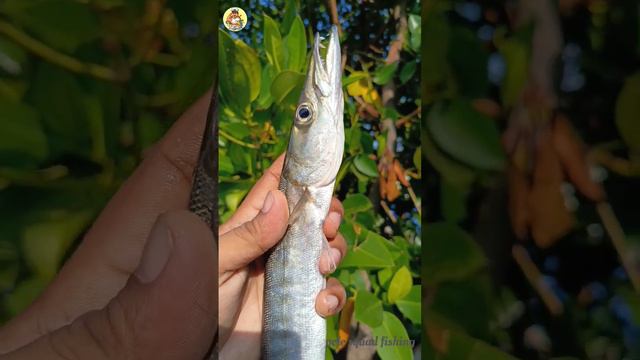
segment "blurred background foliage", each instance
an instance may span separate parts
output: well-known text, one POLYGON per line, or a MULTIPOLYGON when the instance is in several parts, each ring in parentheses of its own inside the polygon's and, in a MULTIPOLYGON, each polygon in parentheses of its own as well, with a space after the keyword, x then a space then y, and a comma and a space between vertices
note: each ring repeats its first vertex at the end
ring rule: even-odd
POLYGON ((423 355, 427 359, 640 359, 639 244, 639 210, 640 82, 640 4, 634 0, 591 0, 489 1, 429 0, 423 8, 423 153, 426 158, 425 177, 424 281, 427 337, 423 355))
POLYGON ((344 65, 343 84, 345 95, 345 155, 336 183, 336 194, 343 201, 345 216, 340 230, 349 245, 349 252, 334 274, 346 288, 349 300, 341 314, 328 319, 328 341, 327 358, 386 359, 412 359, 411 346, 384 346, 380 339, 377 346, 355 346, 362 338, 414 339, 417 348, 421 335, 420 223, 420 199, 413 189, 420 185, 419 115, 420 111, 419 80, 419 53, 421 38, 421 25, 418 1, 349 2, 345 1, 305 2, 290 1, 221 2, 220 13, 233 6, 241 6, 248 14, 247 28, 237 33, 230 33, 221 26, 219 34, 219 73, 222 104, 220 115, 220 214, 223 222, 232 214, 252 186, 277 156, 286 150, 291 125, 305 77, 314 31, 326 37, 331 23, 340 23, 344 65))
POLYGON ((159 138, 186 107, 211 86, 215 60, 213 42, 215 3, 207 0, 184 1, 160 0, 4 0, 0 2, 0 324, 22 311, 47 285, 109 198, 140 161, 142 152, 159 138))

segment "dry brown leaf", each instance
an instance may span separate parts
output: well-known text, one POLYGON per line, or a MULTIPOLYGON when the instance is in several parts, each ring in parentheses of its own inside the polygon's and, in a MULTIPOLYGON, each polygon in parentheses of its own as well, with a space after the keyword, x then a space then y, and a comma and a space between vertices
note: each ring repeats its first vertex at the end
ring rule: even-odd
POLYGON ((606 196, 604 190, 600 184, 592 180, 590 176, 584 145, 574 131, 568 119, 563 115, 558 115, 555 120, 553 131, 553 144, 565 171, 570 180, 582 194, 591 200, 597 202, 604 201, 606 196))
POLYGON ((536 140, 536 156, 533 177, 533 183, 528 200, 531 219, 531 230, 534 241, 541 248, 546 248, 552 245, 572 229, 575 221, 572 213, 567 210, 564 203, 564 198, 561 192, 561 187, 563 179, 561 164, 552 142, 552 137, 550 129, 546 128, 540 131, 536 140))
POLYGON ((339 337, 339 345, 336 350, 337 353, 347 346, 349 338, 352 317, 354 310, 354 298, 350 296, 347 300, 340 314, 338 335, 339 337))
POLYGON ((406 178, 406 175, 405 170, 397 159, 395 159, 393 165, 393 169, 395 173, 397 176, 397 178, 403 186, 407 187, 411 186, 406 178))
POLYGON ((501 106, 496 102, 490 99, 482 98, 484 99, 476 99, 472 101, 472 105, 475 110, 487 116, 495 119, 501 116, 502 110, 501 106))

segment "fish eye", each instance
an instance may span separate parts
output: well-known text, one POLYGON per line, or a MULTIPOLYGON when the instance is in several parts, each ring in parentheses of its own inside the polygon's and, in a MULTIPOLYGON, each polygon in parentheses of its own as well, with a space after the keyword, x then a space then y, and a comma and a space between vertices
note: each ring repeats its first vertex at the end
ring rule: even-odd
POLYGON ((307 104, 301 104, 298 108, 296 112, 296 119, 299 123, 304 124, 305 124, 311 120, 313 114, 312 111, 311 107, 307 104))

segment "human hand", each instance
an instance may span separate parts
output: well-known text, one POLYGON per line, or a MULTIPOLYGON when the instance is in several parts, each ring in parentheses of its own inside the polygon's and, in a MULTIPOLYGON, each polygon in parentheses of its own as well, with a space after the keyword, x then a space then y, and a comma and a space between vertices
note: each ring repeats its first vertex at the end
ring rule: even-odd
MULTIPOLYGON (((217 284, 213 275, 218 258, 210 230, 194 215, 186 211, 187 204, 204 125, 203 119, 210 97, 210 93, 203 95, 176 123, 164 138, 153 148, 148 151, 142 163, 109 202, 73 255, 41 296, 25 311, 0 329, 0 354, 6 354, 7 359, 38 358, 56 359, 69 358, 202 358, 217 328, 215 286, 220 285, 220 295, 233 294, 250 298, 262 277, 250 271, 248 264, 259 265, 259 261, 240 256, 219 266, 220 280, 217 284), (246 281, 246 288, 233 287, 236 281, 246 281), (247 263, 234 271, 229 270, 243 262, 247 263)), ((286 202, 281 193, 274 191, 272 209, 258 215, 261 206, 256 203, 260 198, 264 201, 274 180, 267 181, 262 178, 230 221, 221 226, 221 258, 228 259, 224 255, 223 240, 238 238, 247 240, 256 235, 258 247, 275 245, 285 228, 266 224, 280 224, 283 215, 286 229, 286 202)), ((233 313, 233 319, 220 318, 220 339, 227 339, 224 351, 233 351, 241 330, 251 330, 250 319, 261 312, 261 302, 245 301, 241 306, 237 303, 226 309, 221 303, 220 308, 233 313)), ((340 309, 344 302, 344 291, 335 280, 329 280, 327 289, 318 296, 318 313, 327 316, 340 309), (336 294, 338 305, 331 310, 323 301, 336 294)), ((324 230, 334 247, 344 254, 344 240, 336 233, 340 220, 330 213, 324 230)), ((261 318, 255 328, 258 338, 248 349, 258 355, 261 318)), ((268 174, 278 174, 277 163, 282 168, 282 159, 278 159, 268 174)), ((340 202, 334 201, 331 209, 341 215, 340 202)), ((329 262, 324 259, 320 270, 327 272, 329 262)))
MULTIPOLYGON (((251 190, 243 202, 229 220, 220 227, 219 262, 219 326, 220 358, 259 359, 262 327, 264 274, 264 259, 263 254, 283 238, 288 222, 288 208, 286 199, 283 193, 277 190, 285 156, 280 156, 251 190)), ((324 223, 324 232, 329 241, 331 255, 327 254, 320 259, 320 271, 324 274, 331 273, 331 256, 334 264, 338 264, 347 250, 346 241, 337 231, 344 211, 341 204, 335 197, 331 203, 329 213, 324 223)), ((316 310, 320 316, 330 316, 337 313, 344 306, 346 295, 345 290, 336 279, 329 278, 325 289, 321 291, 316 299, 316 310)))

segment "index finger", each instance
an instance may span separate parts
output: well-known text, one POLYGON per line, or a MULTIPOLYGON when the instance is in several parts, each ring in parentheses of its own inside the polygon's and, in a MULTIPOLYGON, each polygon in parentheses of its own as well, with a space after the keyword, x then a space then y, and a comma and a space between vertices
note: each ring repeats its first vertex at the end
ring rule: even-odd
POLYGON ((285 155, 284 153, 279 156, 252 188, 244 200, 233 215, 223 224, 219 228, 219 233, 223 234, 253 219, 259 212, 269 191, 278 189, 282 170, 283 168, 285 155))
POLYGON ((0 349, 5 350, 21 346, 48 332, 67 324, 88 311, 104 307, 113 296, 124 287, 129 276, 137 267, 149 232, 159 214, 172 210, 187 209, 193 172, 198 155, 211 96, 211 89, 201 97, 177 121, 161 141, 150 150, 144 160, 114 195, 84 238, 82 242, 51 284, 34 304, 0 330, 0 349))

